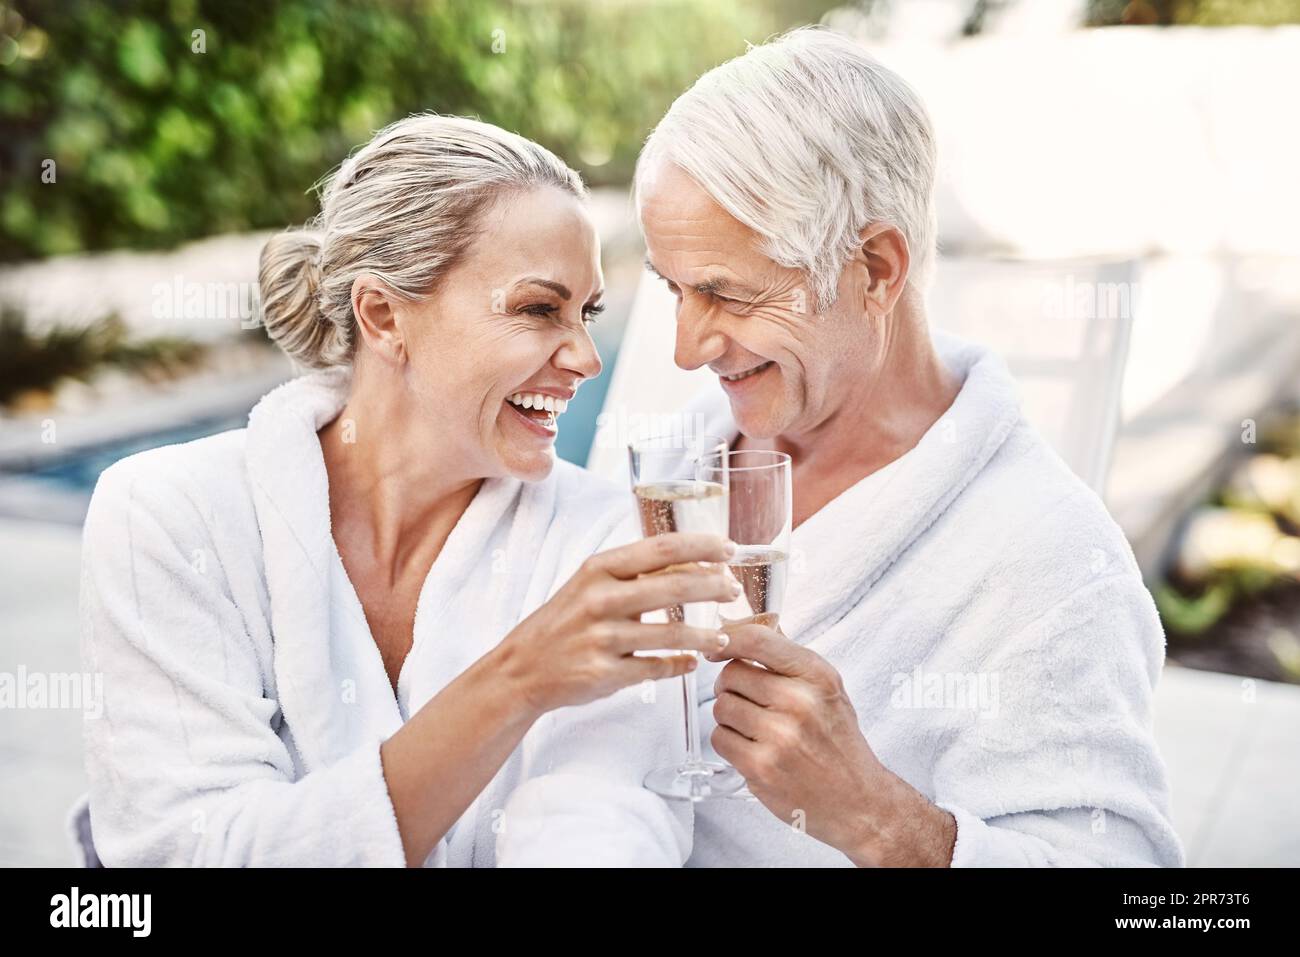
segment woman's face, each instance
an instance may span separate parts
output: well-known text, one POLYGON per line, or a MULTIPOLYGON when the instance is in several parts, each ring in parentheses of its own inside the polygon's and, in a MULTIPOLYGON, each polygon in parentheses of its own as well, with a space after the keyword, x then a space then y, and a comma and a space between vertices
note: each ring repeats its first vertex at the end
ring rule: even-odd
POLYGON ((580 200, 557 188, 545 187, 508 195, 484 212, 474 242, 429 298, 398 310, 408 361, 404 370, 407 386, 431 432, 436 429, 438 447, 458 456, 457 464, 471 469, 475 477, 511 476, 532 482, 547 477, 553 465, 557 421, 581 382, 599 375, 602 365, 586 326, 600 312, 603 287, 597 234, 580 200))

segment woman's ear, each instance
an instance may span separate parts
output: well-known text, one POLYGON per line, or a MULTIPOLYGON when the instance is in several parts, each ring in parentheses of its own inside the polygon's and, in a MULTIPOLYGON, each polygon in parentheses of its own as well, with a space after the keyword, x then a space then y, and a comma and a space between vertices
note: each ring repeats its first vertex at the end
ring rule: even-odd
POLYGON ((903 291, 910 268, 910 252, 906 238, 898 228, 888 223, 877 223, 864 229, 860 235, 860 243, 855 259, 867 274, 863 290, 863 304, 868 312, 878 316, 888 315, 894 308, 903 291))
POLYGON ((353 309, 359 337, 368 349, 385 361, 394 364, 401 364, 406 358, 405 344, 397 318, 396 309, 398 300, 387 286, 371 275, 363 274, 354 281, 351 293, 353 309))

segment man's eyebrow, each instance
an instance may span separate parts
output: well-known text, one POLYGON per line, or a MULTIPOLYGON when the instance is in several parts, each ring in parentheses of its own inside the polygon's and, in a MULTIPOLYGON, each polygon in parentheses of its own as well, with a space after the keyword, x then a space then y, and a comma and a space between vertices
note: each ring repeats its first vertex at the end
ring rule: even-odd
MULTIPOLYGON (((690 287, 695 291, 702 294, 716 294, 730 290, 748 296, 754 295, 747 289, 743 289, 724 277, 714 276, 690 287)), ((670 281, 655 267, 651 261, 647 258, 644 263, 646 269, 657 277, 666 281, 670 281)))
POLYGON ((531 284, 538 285, 551 290, 560 296, 563 300, 568 301, 571 297, 571 292, 567 287, 560 283, 536 277, 528 277, 520 280, 517 284, 531 284))

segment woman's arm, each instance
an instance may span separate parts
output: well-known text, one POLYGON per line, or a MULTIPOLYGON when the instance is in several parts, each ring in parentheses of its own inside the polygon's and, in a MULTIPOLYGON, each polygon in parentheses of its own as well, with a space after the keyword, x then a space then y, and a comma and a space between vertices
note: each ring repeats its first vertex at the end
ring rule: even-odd
POLYGON ((721 560, 721 543, 706 536, 672 536, 674 541, 631 546, 590 559, 558 594, 424 707, 386 742, 374 742, 335 764, 298 778, 291 752, 272 726, 278 706, 262 692, 270 652, 253 642, 215 554, 205 513, 193 491, 138 474, 136 463, 121 463, 101 477, 85 527, 82 588, 83 652, 88 668, 104 674, 105 715, 85 723, 93 826, 101 857, 109 866, 136 864, 396 865, 421 863, 495 773, 540 713, 594 699, 642 681, 679 674, 689 665, 686 658, 631 658, 631 650, 660 647, 716 648, 716 635, 702 630, 634 623, 640 609, 693 600, 718 600, 730 586, 720 574, 677 573, 637 578, 643 572, 683 561, 721 560))
MULTIPOLYGON (((581 707, 564 708, 544 717, 523 744, 523 782, 511 795, 499 825, 495 856, 499 866, 681 866, 692 851, 693 812, 689 802, 667 802, 642 786, 649 770, 681 761, 686 753, 681 681, 644 682, 581 707)), ((605 536, 598 549, 611 549, 641 538, 634 516, 605 536)))
POLYGON ((427 703, 381 746, 384 770, 408 865, 417 867, 487 785, 540 715, 529 702, 525 683, 508 663, 509 654, 499 648, 478 660, 427 703))
POLYGON ((183 476, 160 481, 161 461, 153 456, 141 464, 128 460, 105 471, 97 487, 82 534, 81 632, 84 668, 102 676, 104 706, 99 717, 86 716, 84 727, 93 833, 98 854, 107 866, 402 866, 405 858, 380 759, 380 741, 375 740, 328 767, 301 776, 288 743, 277 734, 278 704, 264 694, 264 677, 272 667, 270 645, 253 639, 213 545, 223 517, 207 508, 183 476))

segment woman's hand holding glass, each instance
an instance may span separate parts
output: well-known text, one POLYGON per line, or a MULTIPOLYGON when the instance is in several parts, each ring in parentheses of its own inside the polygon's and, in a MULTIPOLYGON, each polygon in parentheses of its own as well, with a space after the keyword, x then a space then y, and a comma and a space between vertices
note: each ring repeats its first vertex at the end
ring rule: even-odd
POLYGON ((740 587, 724 565, 735 552, 734 546, 721 536, 697 533, 674 533, 646 539, 592 556, 554 596, 510 632, 499 647, 506 672, 514 677, 533 710, 539 714, 561 707, 587 703, 643 681, 683 676, 697 666, 692 654, 640 655, 636 652, 669 650, 713 653, 727 645, 717 628, 694 627, 681 622, 640 622, 641 614, 693 602, 729 602, 740 595, 740 587))

